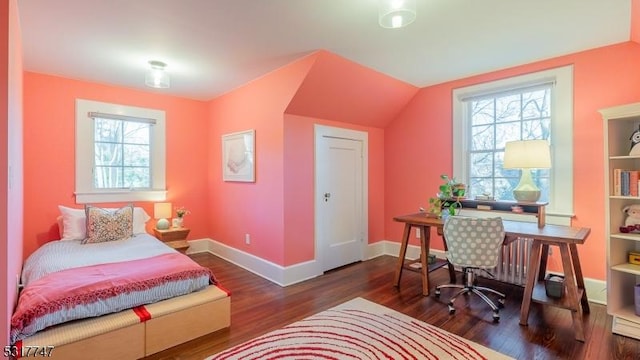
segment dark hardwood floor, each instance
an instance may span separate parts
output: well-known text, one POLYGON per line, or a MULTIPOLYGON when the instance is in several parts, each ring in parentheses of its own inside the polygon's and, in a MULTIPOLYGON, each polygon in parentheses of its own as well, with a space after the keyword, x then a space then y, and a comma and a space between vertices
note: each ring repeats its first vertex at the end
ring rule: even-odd
MULTIPOLYGON (((501 322, 493 323, 490 308, 475 296, 456 300, 456 315, 449 315, 446 304, 454 289, 444 289, 441 298, 437 299, 432 295, 423 298, 422 294, 419 273, 404 271, 400 289, 392 287, 396 258, 384 256, 331 271, 317 278, 283 288, 239 267, 210 254, 203 253, 190 256, 197 262, 212 269, 223 286, 232 292, 231 311, 231 327, 178 346, 146 358, 159 359, 199 360, 227 348, 339 304, 355 297, 363 297, 471 340, 517 359, 636 359, 640 359, 640 341, 612 334, 610 330, 612 319, 606 312, 606 306, 590 303, 591 313, 584 316, 586 343, 575 341, 569 311, 532 303, 528 326, 519 326, 519 313, 523 289, 512 285, 481 279, 480 282, 507 294, 506 306, 501 311, 501 322)), ((441 269, 430 273, 431 286, 448 282, 447 270, 441 269)))

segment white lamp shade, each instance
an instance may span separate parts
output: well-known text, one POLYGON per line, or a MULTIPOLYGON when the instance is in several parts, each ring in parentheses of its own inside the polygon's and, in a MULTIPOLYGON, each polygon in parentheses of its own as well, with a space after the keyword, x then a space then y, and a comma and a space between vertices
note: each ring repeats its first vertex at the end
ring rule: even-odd
POLYGON ((172 215, 172 204, 170 203, 155 203, 154 206, 154 218, 157 219, 166 219, 171 217, 172 215))
POLYGON ((398 28, 406 26, 412 23, 416 18, 416 0, 380 0, 379 11, 379 25, 385 28, 398 28))
POLYGON ((156 228, 162 230, 169 229, 170 225, 169 221, 166 219, 171 217, 172 213, 172 203, 154 203, 154 218, 159 220, 156 223, 156 228))
POLYGON ((520 141, 515 141, 507 142, 505 146, 504 161, 503 167, 506 169, 545 169, 551 167, 550 151, 548 141, 546 140, 524 140, 520 141))

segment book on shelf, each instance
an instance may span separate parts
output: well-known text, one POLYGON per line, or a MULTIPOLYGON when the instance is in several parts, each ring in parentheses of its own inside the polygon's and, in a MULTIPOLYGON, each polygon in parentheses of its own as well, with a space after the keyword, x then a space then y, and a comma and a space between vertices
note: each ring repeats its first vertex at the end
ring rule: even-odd
POLYGON ((613 177, 614 191, 613 195, 616 196, 620 196, 621 194, 621 182, 620 184, 621 177, 621 173, 622 169, 615 168, 613 172, 613 177))
POLYGON ((629 171, 625 170, 624 169, 621 173, 621 195, 624 196, 629 196, 629 171))
POLYGON ((640 170, 614 169, 613 172, 613 196, 625 196, 640 197, 640 170))

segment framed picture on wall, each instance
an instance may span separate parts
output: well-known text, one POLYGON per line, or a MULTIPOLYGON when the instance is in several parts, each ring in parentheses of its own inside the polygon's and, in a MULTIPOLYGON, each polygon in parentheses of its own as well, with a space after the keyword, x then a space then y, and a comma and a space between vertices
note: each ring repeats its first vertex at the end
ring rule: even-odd
POLYGON ((223 181, 255 182, 255 130, 249 130, 222 135, 222 165, 223 181))

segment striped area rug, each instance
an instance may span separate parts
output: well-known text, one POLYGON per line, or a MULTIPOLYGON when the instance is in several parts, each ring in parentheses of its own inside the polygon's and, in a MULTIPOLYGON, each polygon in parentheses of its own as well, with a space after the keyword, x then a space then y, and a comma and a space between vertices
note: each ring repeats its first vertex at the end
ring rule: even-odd
POLYGON ((495 360, 512 358, 438 328, 362 298, 357 298, 340 305, 211 356, 204 360, 240 359, 244 360, 255 359, 294 359, 298 360, 341 359, 456 359, 464 360, 483 359, 495 360))

